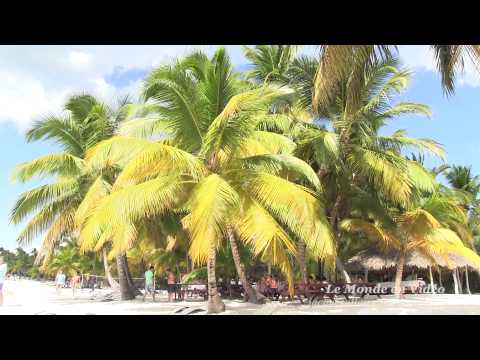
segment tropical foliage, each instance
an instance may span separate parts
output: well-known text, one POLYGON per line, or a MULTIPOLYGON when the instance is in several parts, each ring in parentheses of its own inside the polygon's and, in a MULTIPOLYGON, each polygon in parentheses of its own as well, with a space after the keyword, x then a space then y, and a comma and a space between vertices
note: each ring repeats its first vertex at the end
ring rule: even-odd
MULTIPOLYGON (((27 140, 54 140, 63 150, 20 165, 14 172, 14 179, 24 182, 40 176, 51 181, 21 195, 12 211, 11 222, 18 223, 30 218, 18 241, 25 245, 41 234, 46 234, 38 258, 52 269, 62 268, 71 271, 83 268, 80 260, 83 253, 102 254, 106 273, 109 260, 116 258, 121 289, 129 283, 128 264, 140 273, 153 263, 159 274, 170 268, 186 279, 207 276, 210 312, 221 312, 225 308, 216 289, 218 274, 223 278, 240 277, 251 302, 261 298, 249 285, 246 270, 258 261, 270 263, 283 273, 292 292, 294 281, 306 280, 311 263, 319 262, 330 275, 339 270, 348 282, 350 278, 342 265, 347 253, 375 243, 398 252, 400 265, 409 251, 419 251, 426 255, 458 253, 480 265, 473 243, 479 231, 476 221, 478 182, 469 169, 443 166, 450 188, 437 181, 438 169, 428 170, 420 160, 427 154, 444 162, 444 148, 434 140, 410 137, 404 129, 386 135, 385 126, 404 114, 430 116, 429 106, 412 102, 397 102, 396 97, 407 89, 412 73, 400 65, 395 49, 389 46, 320 46, 320 57, 301 56, 296 45, 261 45, 243 49, 251 67, 245 74, 235 70, 225 49, 220 48, 210 57, 199 51, 154 68, 145 78, 140 103, 124 101, 115 109, 86 94, 69 98, 63 116, 48 116, 37 122, 27 134, 27 140), (70 238, 78 239, 78 243, 66 242, 70 238)), ((435 46, 445 91, 452 92, 455 72, 466 53, 477 59, 477 46, 435 46)), ((402 266, 398 267, 397 280, 402 278, 402 266)))

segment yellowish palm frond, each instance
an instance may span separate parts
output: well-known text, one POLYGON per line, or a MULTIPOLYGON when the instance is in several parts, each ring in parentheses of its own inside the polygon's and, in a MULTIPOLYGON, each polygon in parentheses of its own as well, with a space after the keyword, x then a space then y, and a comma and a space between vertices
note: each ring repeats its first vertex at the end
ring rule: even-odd
POLYGON ((93 209, 97 206, 98 202, 109 194, 111 190, 111 185, 106 182, 100 175, 93 183, 85 195, 81 203, 78 207, 75 216, 75 223, 77 227, 81 227, 93 209))
MULTIPOLYGON (((117 254, 123 253, 131 249, 134 245, 138 234, 137 229, 135 225, 131 223, 125 222, 120 226, 116 227, 110 239, 112 244, 112 250, 117 254)), ((104 245, 99 243, 96 247, 97 251, 104 245)))
POLYGON ((208 257, 209 251, 213 243, 217 248, 225 234, 226 228, 230 219, 238 209, 239 201, 238 193, 223 178, 216 174, 211 174, 199 182, 195 187, 187 205, 190 211, 189 215, 183 220, 183 224, 190 234, 191 244, 189 252, 193 261, 198 264, 205 263, 208 257))
POLYGON ((372 149, 358 149, 349 155, 348 160, 351 164, 354 171, 365 177, 374 184, 375 187, 383 190, 386 195, 393 201, 403 205, 407 203, 410 197, 412 190, 412 180, 409 178, 406 166, 406 160, 392 153, 376 151, 372 149))
POLYGON ((74 230, 74 218, 75 214, 73 209, 69 208, 60 213, 59 215, 50 227, 43 241, 37 257, 36 263, 38 264, 41 259, 47 259, 52 253, 56 245, 62 240, 62 235, 70 233, 74 230))
POLYGON ((111 230, 129 224, 134 224, 143 219, 162 214, 166 211, 175 208, 179 203, 184 185, 177 176, 168 176, 148 181, 138 185, 133 185, 117 191, 102 199, 90 214, 85 222, 80 234, 80 242, 83 244, 95 244, 105 231, 109 236, 118 232, 111 230))
POLYGON ((457 255, 462 257, 475 267, 480 270, 480 257, 473 251, 465 246, 462 241, 454 231, 446 228, 435 228, 423 239, 423 242, 412 243, 411 247, 421 247, 423 251, 433 254, 442 256, 447 262, 450 262, 449 255, 457 255))
POLYGON ((258 155, 271 154, 292 154, 296 146, 294 142, 285 136, 278 134, 265 131, 261 131, 257 130, 248 138, 243 141, 236 151, 235 157, 240 158, 258 155))
POLYGON ((114 185, 114 190, 118 190, 125 186, 138 183, 142 181, 147 180, 153 177, 162 176, 166 176, 175 173, 181 175, 186 175, 196 180, 205 175, 207 171, 201 160, 197 157, 176 147, 160 143, 154 143, 146 150, 141 152, 128 163, 118 177, 114 185))
POLYGON ((406 132, 403 130, 398 130, 391 136, 383 136, 379 137, 380 142, 387 145, 392 145, 398 148, 398 150, 405 150, 410 149, 419 151, 423 154, 427 153, 436 157, 442 160, 445 160, 445 150, 443 146, 439 143, 431 139, 425 138, 413 138, 406 136, 406 132))
POLYGON ((46 155, 34 160, 21 164, 14 169, 11 175, 12 181, 19 181, 23 183, 28 181, 37 176, 42 177, 55 175, 68 176, 80 175, 80 174, 84 168, 84 160, 70 154, 63 152, 59 153, 55 153, 46 155))
POLYGON ((406 163, 408 176, 410 179, 413 187, 423 192, 434 193, 436 189, 437 184, 435 180, 435 177, 420 164, 414 161, 408 161, 407 159, 406 163))
POLYGON ((155 146, 155 142, 149 140, 131 137, 121 136, 115 136, 107 140, 101 142, 87 151, 86 160, 90 168, 95 169, 104 169, 114 165, 125 166, 129 161, 140 153, 155 146))
POLYGON ((331 261, 334 259, 336 251, 335 242, 331 230, 330 225, 326 217, 324 208, 318 198, 315 197, 314 193, 306 188, 276 176, 262 172, 250 172, 244 171, 241 178, 245 180, 246 186, 244 190, 247 193, 288 227, 296 236, 304 241, 311 255, 314 257, 331 261))
POLYGON ((207 158, 221 150, 230 156, 237 148, 243 142, 251 136, 261 119, 258 114, 267 112, 269 103, 275 98, 281 95, 280 90, 266 89, 257 89, 241 93, 233 96, 226 105, 221 112, 210 125, 204 139, 201 154, 207 158))
POLYGON ((345 219, 340 222, 339 227, 344 231, 352 233, 362 233, 375 240, 379 241, 386 247, 400 247, 400 242, 396 236, 391 232, 384 229, 378 224, 367 221, 360 219, 345 219))
POLYGON ((438 229, 442 227, 441 225, 435 217, 427 211, 420 208, 415 209, 405 213, 399 217, 398 222, 400 228, 403 233, 408 234, 408 237, 412 239, 413 241, 418 239, 421 240, 423 239, 435 229, 438 229))
POLYGON ((291 181, 301 180, 309 183, 315 190, 320 192, 322 191, 322 187, 317 175, 313 169, 304 161, 294 156, 283 154, 268 154, 264 155, 260 155, 243 158, 239 162, 241 167, 247 169, 259 169, 273 175, 277 175, 290 180, 291 181))
POLYGON ((252 247, 255 256, 262 256, 262 259, 268 258, 274 266, 278 266, 285 275, 291 291, 293 291, 293 274, 292 267, 290 263, 289 254, 294 257, 296 256, 296 247, 294 242, 277 221, 264 209, 259 204, 254 201, 250 201, 249 205, 241 219, 236 224, 236 231, 243 242, 252 247))
POLYGON ((68 198, 66 199, 61 198, 57 200, 50 203, 44 207, 32 218, 30 220, 18 236, 17 241, 20 246, 24 246, 29 245, 39 236, 49 229, 49 228, 54 222, 58 214, 69 206, 69 202, 68 198))
MULTIPOLYGON (((237 232, 241 239, 253 249, 255 255, 260 255, 272 247, 272 242, 278 242, 289 252, 294 256, 296 256, 296 247, 294 242, 289 236, 278 222, 264 209, 260 205, 253 200, 245 212, 245 213, 238 221, 236 225, 237 232)), ((272 261, 278 261, 273 254, 272 261)))
MULTIPOLYGON (((117 132, 121 136, 135 137, 148 139, 154 136, 169 134, 168 121, 160 116, 153 107, 149 113, 136 113, 133 111, 121 124, 117 132)), ((142 104, 129 104, 132 106, 145 106, 142 104)))

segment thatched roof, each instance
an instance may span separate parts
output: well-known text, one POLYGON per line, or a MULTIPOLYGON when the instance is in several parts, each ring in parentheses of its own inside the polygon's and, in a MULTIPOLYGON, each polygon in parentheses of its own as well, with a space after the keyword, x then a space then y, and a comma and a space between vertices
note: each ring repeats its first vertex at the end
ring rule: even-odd
MULTIPOLYGON (((375 270, 381 270, 389 268, 396 267, 398 255, 398 253, 392 251, 385 253, 377 249, 369 249, 360 252, 347 261, 346 266, 351 270, 360 270, 364 269, 375 270)), ((448 257, 448 262, 443 256, 435 255, 430 258, 417 252, 413 252, 407 256, 405 266, 410 267, 415 267, 425 269, 429 266, 438 266, 445 267, 452 269, 459 267, 463 267, 467 265, 476 269, 475 265, 468 260, 461 256, 450 254, 448 257)))

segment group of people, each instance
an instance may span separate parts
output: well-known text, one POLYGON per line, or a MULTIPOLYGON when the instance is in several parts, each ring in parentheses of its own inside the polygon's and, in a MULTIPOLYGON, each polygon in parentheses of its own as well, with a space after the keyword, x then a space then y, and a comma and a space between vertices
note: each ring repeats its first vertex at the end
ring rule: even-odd
POLYGON ((256 284, 256 289, 262 294, 269 298, 278 299, 280 295, 279 291, 281 290, 284 284, 278 280, 275 276, 271 275, 263 275, 256 284))
MULTIPOLYGON (((61 295, 61 289, 66 287, 66 283, 67 281, 66 274, 62 271, 64 270, 59 270, 56 275, 55 282, 56 291, 57 295, 61 295)), ((72 290, 73 297, 75 297, 75 293, 78 288, 80 287, 81 281, 81 277, 80 272, 77 271, 71 278, 70 281, 70 286, 72 290)))
MULTIPOLYGON (((155 280, 155 272, 153 264, 144 274, 145 278, 145 288, 143 300, 145 300, 148 295, 152 296, 152 301, 155 302, 155 291, 156 287, 155 280)), ((174 300, 176 289, 176 277, 174 273, 169 269, 167 269, 165 278, 167 282, 168 301, 171 302, 174 300)))

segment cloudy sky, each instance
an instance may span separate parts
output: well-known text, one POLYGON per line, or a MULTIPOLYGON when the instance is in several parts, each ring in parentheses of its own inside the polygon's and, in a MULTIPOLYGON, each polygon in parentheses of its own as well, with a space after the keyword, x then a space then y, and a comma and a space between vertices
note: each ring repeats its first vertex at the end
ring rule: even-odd
MULTIPOLYGON (((40 143, 26 144, 22 135, 33 121, 43 114, 60 112, 64 101, 70 94, 86 91, 91 92, 109 102, 113 102, 121 95, 129 94, 135 97, 141 80, 152 67, 200 47, 186 46, 0 46, 0 142, 2 146, 0 156, 0 246, 12 249, 15 245, 15 240, 20 228, 8 224, 8 215, 18 194, 37 184, 20 185, 11 183, 9 176, 12 168, 17 164, 37 157, 56 149, 50 144, 40 143)), ((400 54, 404 64, 415 71, 410 88, 400 99, 425 103, 432 108, 433 116, 429 119, 407 116, 396 121, 389 126, 387 132, 400 128, 406 128, 411 136, 430 137, 445 145, 450 163, 472 165, 476 173, 480 173, 480 163, 477 159, 479 154, 476 137, 479 130, 480 102, 480 79, 471 64, 467 64, 464 72, 458 79, 458 87, 454 96, 447 98, 443 95, 432 55, 427 46, 399 46, 400 54)), ((241 66, 246 64, 240 46, 227 46, 234 65, 241 66)), ((210 54, 215 50, 216 46, 202 46, 203 50, 210 54)), ((304 51, 314 53, 316 49, 307 47, 304 51)))

